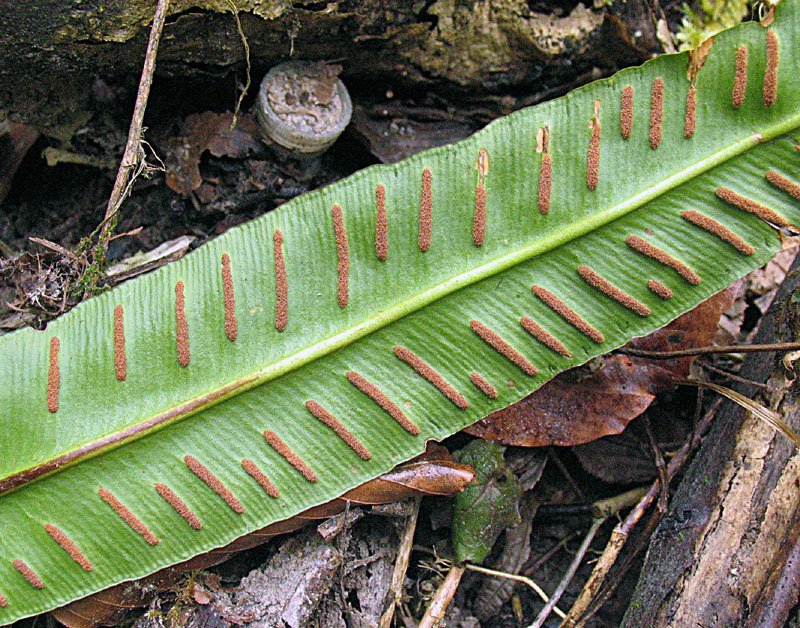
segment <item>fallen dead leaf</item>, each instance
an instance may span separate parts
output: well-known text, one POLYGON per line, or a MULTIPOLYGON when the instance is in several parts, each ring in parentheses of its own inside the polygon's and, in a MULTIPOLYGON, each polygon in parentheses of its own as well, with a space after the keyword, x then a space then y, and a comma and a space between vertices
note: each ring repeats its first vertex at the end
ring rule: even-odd
POLYGON ((219 113, 206 112, 188 116, 184 122, 186 134, 171 138, 165 146, 166 182, 171 189, 184 196, 199 188, 203 182, 199 167, 201 156, 207 150, 216 157, 244 158, 249 154, 262 150, 263 146, 259 139, 259 132, 257 124, 252 114, 241 115, 234 130, 230 129, 233 114, 229 112, 219 113))

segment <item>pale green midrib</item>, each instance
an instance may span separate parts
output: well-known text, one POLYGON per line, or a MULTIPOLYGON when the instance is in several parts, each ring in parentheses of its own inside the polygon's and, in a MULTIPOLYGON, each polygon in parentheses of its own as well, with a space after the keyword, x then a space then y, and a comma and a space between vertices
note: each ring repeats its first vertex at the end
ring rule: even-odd
MULTIPOLYGON (((477 267, 439 283, 423 292, 381 311, 360 323, 265 367, 234 379, 225 386, 233 388, 230 392, 203 406, 164 422, 147 431, 103 449, 99 449, 75 462, 79 462, 152 433, 182 419, 187 418, 241 393, 266 383, 332 352, 340 349, 460 289, 494 275, 576 239, 624 216, 682 184, 762 143, 784 134, 800 126, 800 111, 760 133, 751 134, 677 172, 655 185, 613 206, 567 226, 548 237, 484 263, 477 267)), ((212 395, 219 388, 188 400, 174 407, 179 407, 205 395, 212 395)), ((74 449, 90 445, 91 440, 74 449)), ((126 432, 137 424, 125 426, 126 432)), ((68 468, 72 463, 57 470, 68 468)), ((108 433, 100 438, 108 438, 108 433)))

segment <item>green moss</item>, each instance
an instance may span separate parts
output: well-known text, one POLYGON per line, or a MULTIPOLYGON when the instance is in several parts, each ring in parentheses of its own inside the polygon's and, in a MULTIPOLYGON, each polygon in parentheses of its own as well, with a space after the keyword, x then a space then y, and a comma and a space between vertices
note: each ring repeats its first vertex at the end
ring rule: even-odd
POLYGON ((751 0, 700 0, 698 10, 687 4, 683 5, 684 16, 681 28, 677 34, 681 50, 694 49, 710 37, 723 30, 734 26, 742 22, 754 5, 764 3, 751 0))

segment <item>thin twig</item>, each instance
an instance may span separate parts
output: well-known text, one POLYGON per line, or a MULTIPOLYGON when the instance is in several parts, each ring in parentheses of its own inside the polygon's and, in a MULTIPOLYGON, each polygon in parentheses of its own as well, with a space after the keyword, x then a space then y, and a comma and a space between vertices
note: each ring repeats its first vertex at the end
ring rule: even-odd
POLYGON ((226 0, 234 16, 236 23, 238 33, 244 47, 246 63, 246 83, 240 94, 233 113, 230 128, 231 132, 235 129, 242 102, 250 87, 251 83, 251 70, 250 51, 249 44, 243 30, 238 13, 238 8, 233 0, 226 0))
POLYGON ((158 0, 152 24, 143 67, 125 149, 106 209, 103 229, 100 238, 103 248, 103 254, 107 249, 107 240, 106 235, 112 223, 111 218, 116 212, 129 190, 128 183, 131 172, 135 170, 140 159, 143 120, 155 67, 156 57, 160 38, 166 18, 169 0, 158 0))
MULTIPOLYGON (((661 488, 661 480, 656 480, 637 504, 614 529, 607 545, 580 594, 561 626, 568 628, 582 624, 600 608, 600 604, 594 605, 593 610, 588 609, 599 593, 611 568, 615 563, 631 532, 658 495, 661 488)), ((717 399, 696 427, 695 431, 672 458, 667 466, 667 480, 671 481, 688 459, 691 452, 699 446, 701 438, 713 419, 722 399, 717 399)), ((605 599, 609 598, 616 586, 607 588, 604 592, 605 599)))
POLYGON ((561 581, 549 601, 545 605, 529 628, 540 628, 547 619, 574 576, 599 528, 605 522, 606 517, 594 519, 578 551, 573 559, 561 581))
POLYGON ((389 628, 393 619, 396 605, 402 600, 403 590, 403 585, 408 567, 420 508, 421 497, 417 496, 413 502, 413 509, 406 521, 401 541, 399 545, 389 591, 390 595, 389 606, 382 615, 380 621, 380 628, 389 628))
POLYGON ((719 353, 742 353, 776 351, 787 351, 800 350, 800 342, 788 342, 784 343, 779 343, 752 345, 707 346, 690 349, 671 351, 649 351, 623 347, 616 352, 637 357, 642 357, 652 359, 667 359, 719 353))
POLYGON ((712 365, 704 361, 698 361, 697 364, 702 368, 723 376, 731 380, 764 389, 770 388, 766 384, 742 377, 728 371, 712 365))
MULTIPOLYGON (((512 580, 526 584, 546 603, 550 601, 549 597, 543 589, 533 580, 525 576, 499 571, 471 564, 466 564, 467 570, 478 572, 483 574, 512 580)), ((562 619, 567 615, 555 605, 552 610, 562 619)))
POLYGON ((463 575, 466 569, 464 565, 453 564, 445 579, 437 590, 423 617, 419 623, 417 628, 434 628, 439 625, 445 615, 446 610, 453 598, 463 575))
POLYGON ((657 469, 661 488, 659 495, 658 510, 662 516, 667 512, 669 495, 669 483, 667 477, 666 465, 662 451, 659 446, 653 433, 652 427, 647 413, 645 413, 644 420, 645 430, 653 453, 655 465, 657 469))

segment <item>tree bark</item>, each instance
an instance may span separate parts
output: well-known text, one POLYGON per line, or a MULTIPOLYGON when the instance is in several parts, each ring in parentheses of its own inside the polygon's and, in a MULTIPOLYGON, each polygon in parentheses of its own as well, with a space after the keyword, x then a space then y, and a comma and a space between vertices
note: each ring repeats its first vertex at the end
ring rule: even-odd
MULTIPOLYGON (((623 628, 645 626, 682 628, 687 626, 782 627, 798 598, 800 580, 800 456, 790 441, 731 402, 726 403, 677 491, 668 512, 652 538, 640 579, 622 624, 623 628)), ((776 353, 754 353, 747 356, 742 373, 743 377, 768 384, 766 390, 749 385, 734 386, 739 392, 778 412, 796 432, 800 427, 800 398, 796 384, 776 353)), ((797 341, 800 321, 798 306, 792 298, 800 283, 800 257, 797 257, 774 302, 762 321, 755 343, 797 341)))

